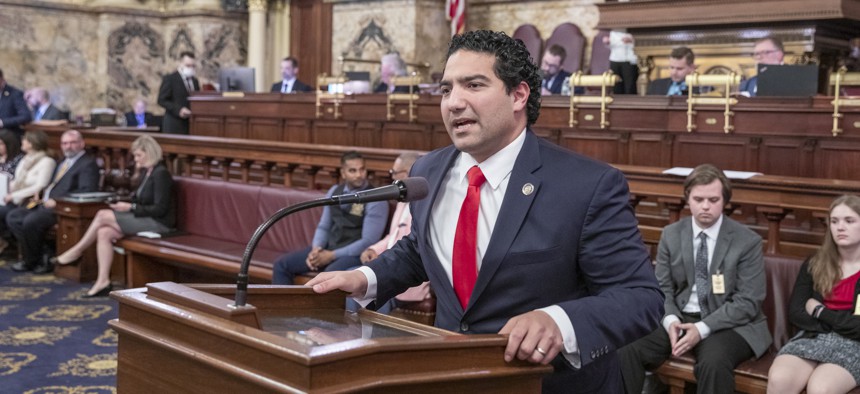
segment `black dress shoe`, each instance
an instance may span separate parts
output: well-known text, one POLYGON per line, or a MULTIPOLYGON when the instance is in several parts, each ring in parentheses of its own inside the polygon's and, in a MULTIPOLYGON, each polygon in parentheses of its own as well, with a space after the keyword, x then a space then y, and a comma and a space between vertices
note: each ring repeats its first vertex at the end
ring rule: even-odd
POLYGON ((33 269, 33 273, 36 274, 45 274, 53 272, 54 268, 55 267, 51 264, 39 264, 33 269))
POLYGON ((113 284, 109 284, 109 285, 105 287, 93 294, 85 294, 81 297, 83 298, 107 297, 112 290, 113 290, 112 285, 113 284))
POLYGON ((22 260, 15 263, 11 266, 12 270, 18 272, 24 272, 33 270, 35 268, 34 265, 26 263, 26 262, 22 260))

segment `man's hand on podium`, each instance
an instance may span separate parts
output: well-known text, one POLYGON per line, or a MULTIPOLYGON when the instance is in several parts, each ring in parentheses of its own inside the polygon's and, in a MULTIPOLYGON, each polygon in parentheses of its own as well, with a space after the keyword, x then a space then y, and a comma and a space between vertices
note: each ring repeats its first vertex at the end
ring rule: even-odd
POLYGON ((311 279, 306 285, 313 287, 313 290, 318 293, 326 293, 335 290, 342 290, 348 292, 354 297, 363 297, 367 291, 368 282, 366 277, 362 272, 355 270, 345 271, 323 272, 311 279))

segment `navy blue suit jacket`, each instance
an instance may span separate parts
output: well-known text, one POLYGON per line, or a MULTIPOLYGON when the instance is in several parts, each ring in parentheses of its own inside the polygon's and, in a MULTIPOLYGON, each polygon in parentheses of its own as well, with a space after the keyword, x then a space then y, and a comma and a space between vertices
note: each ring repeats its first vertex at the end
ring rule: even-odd
POLYGON ((560 356, 554 361, 556 372, 544 380, 544 392, 622 392, 616 350, 655 329, 663 313, 663 296, 656 280, 629 201, 627 183, 620 170, 571 152, 527 132, 526 140, 513 168, 504 200, 471 298, 465 310, 460 306, 451 283, 433 250, 428 236, 432 209, 446 174, 460 153, 453 145, 434 151, 414 163, 410 176, 426 177, 430 186, 429 198, 411 203, 412 232, 370 265, 378 279, 376 304, 380 305, 408 288, 429 280, 437 298, 436 325, 445 329, 469 333, 496 333, 514 316, 552 305, 559 305, 570 317, 580 349, 582 368, 574 371, 560 356), (529 183, 534 191, 527 194, 529 183))
POLYGON ((562 88, 563 83, 565 78, 569 77, 572 74, 566 71, 561 68, 552 83, 548 88, 551 94, 561 94, 562 88))
MULTIPOLYGON (((162 131, 166 133, 181 134, 189 134, 189 119, 180 117, 179 112, 182 107, 190 108, 188 97, 190 95, 183 79, 179 72, 176 71, 163 77, 158 96, 158 104, 165 109, 162 127, 162 131)), ((195 92, 200 90, 199 80, 195 77, 191 77, 195 92)))
POLYGON ((23 134, 23 130, 20 126, 30 122, 32 119, 32 115, 23 96, 23 92, 10 85, 7 83, 0 92, 0 121, 2 119, 3 127, 14 132, 19 136, 23 134))
POLYGON ((757 95, 757 76, 750 77, 752 78, 741 81, 739 88, 739 92, 748 92, 751 98, 757 95))
MULTIPOLYGON (((306 92, 313 92, 314 88, 298 80, 296 80, 293 85, 291 93, 306 92)), ((283 85, 283 81, 280 81, 273 83, 271 87, 270 92, 281 92, 282 87, 283 85)))
MULTIPOLYGON (((99 190, 99 167, 94 158, 87 154, 85 154, 74 163, 58 181, 56 185, 51 189, 50 198, 55 199, 67 196, 72 193, 76 193, 95 192, 99 190)), ((60 168, 61 159, 56 167, 51 177, 52 180, 60 168)))

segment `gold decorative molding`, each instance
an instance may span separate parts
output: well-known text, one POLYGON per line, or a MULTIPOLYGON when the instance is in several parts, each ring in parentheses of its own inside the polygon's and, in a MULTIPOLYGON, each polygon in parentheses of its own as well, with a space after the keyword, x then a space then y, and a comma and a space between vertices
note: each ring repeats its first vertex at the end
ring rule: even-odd
POLYGON ((807 0, 760 0, 756 1, 740 0, 659 0, 649 1, 616 2, 597 4, 600 14, 600 22, 597 27, 601 29, 715 25, 752 23, 841 19, 860 19, 860 7, 856 7, 857 0, 820 0, 812 3, 807 0))
POLYGON ((248 0, 248 11, 251 12, 266 12, 267 10, 268 4, 268 0, 248 0))

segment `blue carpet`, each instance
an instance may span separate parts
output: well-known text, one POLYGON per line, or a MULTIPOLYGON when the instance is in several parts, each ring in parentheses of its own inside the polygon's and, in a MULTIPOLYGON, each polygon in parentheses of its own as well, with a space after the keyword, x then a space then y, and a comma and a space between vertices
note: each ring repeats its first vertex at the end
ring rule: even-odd
POLYGON ((11 260, 0 261, 0 393, 67 394, 95 394, 116 393, 117 335, 107 325, 108 320, 116 318, 118 313, 118 304, 109 298, 81 299, 91 284, 79 284, 51 275, 36 275, 29 273, 16 273, 11 270, 11 260))

